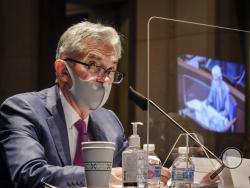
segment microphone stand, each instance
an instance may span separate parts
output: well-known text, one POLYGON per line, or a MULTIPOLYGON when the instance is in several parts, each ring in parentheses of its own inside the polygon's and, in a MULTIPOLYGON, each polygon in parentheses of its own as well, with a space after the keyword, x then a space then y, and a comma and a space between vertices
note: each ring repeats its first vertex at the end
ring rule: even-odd
MULTIPOLYGON (((166 117, 178 128, 183 132, 189 136, 192 140, 196 142, 202 147, 210 154, 219 162, 221 166, 224 166, 223 162, 211 151, 206 147, 196 138, 192 135, 183 127, 176 121, 163 110, 155 103, 151 100, 147 98, 135 90, 130 86, 129 89, 128 97, 137 105, 143 110, 148 110, 148 103, 152 105, 153 106, 166 117)), ((216 177, 219 174, 215 174, 218 172, 216 170, 215 172, 211 174, 210 178, 212 179, 216 177)))
POLYGON ((152 101, 153 100, 148 99, 148 102, 153 106, 165 116, 175 124, 173 125, 175 125, 183 132, 187 134, 190 138, 196 142, 202 147, 210 154, 218 160, 218 161, 221 165, 223 164, 220 159, 216 157, 217 156, 206 147, 197 139, 192 135, 183 127, 176 121, 164 111, 157 105, 152 101))

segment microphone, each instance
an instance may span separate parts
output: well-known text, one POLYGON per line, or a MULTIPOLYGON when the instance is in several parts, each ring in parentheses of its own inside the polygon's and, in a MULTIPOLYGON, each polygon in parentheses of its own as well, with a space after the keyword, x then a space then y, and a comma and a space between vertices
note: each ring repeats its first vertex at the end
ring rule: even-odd
MULTIPOLYGON (((179 129, 184 133, 188 135, 188 136, 202 147, 217 160, 220 164, 220 165, 224 166, 224 165, 220 159, 212 152, 206 147, 197 139, 191 134, 183 127, 168 114, 163 110, 156 104, 151 100, 147 98, 140 93, 138 92, 130 86, 129 88, 128 97, 131 100, 144 111, 148 110, 148 103, 152 105, 153 106, 166 117, 179 129)), ((210 175, 210 178, 213 179, 215 178, 218 172, 219 171, 216 171, 210 175)), ((165 164, 166 160, 164 163, 165 164)))
POLYGON ((145 97, 138 92, 132 88, 132 86, 129 87, 128 98, 130 99, 138 106, 144 111, 146 111, 148 109, 147 100, 145 97))

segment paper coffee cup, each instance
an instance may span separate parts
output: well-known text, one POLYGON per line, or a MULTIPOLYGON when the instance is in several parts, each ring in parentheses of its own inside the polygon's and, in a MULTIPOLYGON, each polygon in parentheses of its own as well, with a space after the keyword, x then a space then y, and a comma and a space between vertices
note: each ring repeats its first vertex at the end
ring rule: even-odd
POLYGON ((113 161, 113 157, 115 148, 113 147, 96 147, 89 145, 83 145, 82 147, 84 163, 86 180, 87 182, 87 187, 109 187, 109 181, 111 173, 113 161))

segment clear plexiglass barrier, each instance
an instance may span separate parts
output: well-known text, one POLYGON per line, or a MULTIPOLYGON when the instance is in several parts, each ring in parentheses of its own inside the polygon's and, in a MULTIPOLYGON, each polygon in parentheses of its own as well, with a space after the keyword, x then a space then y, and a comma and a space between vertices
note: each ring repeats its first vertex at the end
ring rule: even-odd
MULTIPOLYGON (((249 97, 249 48, 250 44, 249 35, 249 31, 191 22, 158 17, 151 17, 148 22, 147 29, 147 62, 144 63, 147 68, 147 83, 145 96, 161 108, 166 114, 159 111, 154 105, 150 104, 147 113, 147 126, 144 126, 142 133, 142 141, 156 144, 156 152, 160 157, 165 166, 170 168, 178 153, 178 148, 184 146, 189 146, 189 155, 194 158, 195 166, 195 183, 199 183, 203 176, 212 170, 218 169, 223 164, 221 158, 222 153, 229 147, 238 149, 245 156, 247 156, 245 148, 250 146, 243 141, 249 139, 249 121, 248 117, 249 97)), ((226 178, 221 178, 220 185, 225 187, 228 182, 234 185, 240 183, 234 181, 233 172, 234 169, 224 168, 220 174, 221 177, 226 176, 226 178), (224 182, 230 176, 229 180, 224 182)), ((238 168, 239 173, 241 166, 240 164, 238 168)))

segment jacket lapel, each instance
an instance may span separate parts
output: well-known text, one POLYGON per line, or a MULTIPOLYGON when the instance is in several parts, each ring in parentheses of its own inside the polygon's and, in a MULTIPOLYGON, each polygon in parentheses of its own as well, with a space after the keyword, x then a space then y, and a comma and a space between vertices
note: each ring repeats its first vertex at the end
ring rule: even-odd
POLYGON ((47 120, 48 125, 57 150, 59 156, 63 165, 69 165, 71 164, 71 160, 69 146, 67 128, 65 121, 64 113, 59 95, 57 85, 52 91, 48 93, 47 104, 46 106, 51 113, 52 115, 47 120))
POLYGON ((88 124, 88 131, 89 139, 92 141, 106 141, 107 139, 107 138, 104 132, 101 128, 103 127, 102 124, 102 122, 99 122, 97 118, 95 118, 95 115, 93 111, 90 115, 89 121, 88 124))

